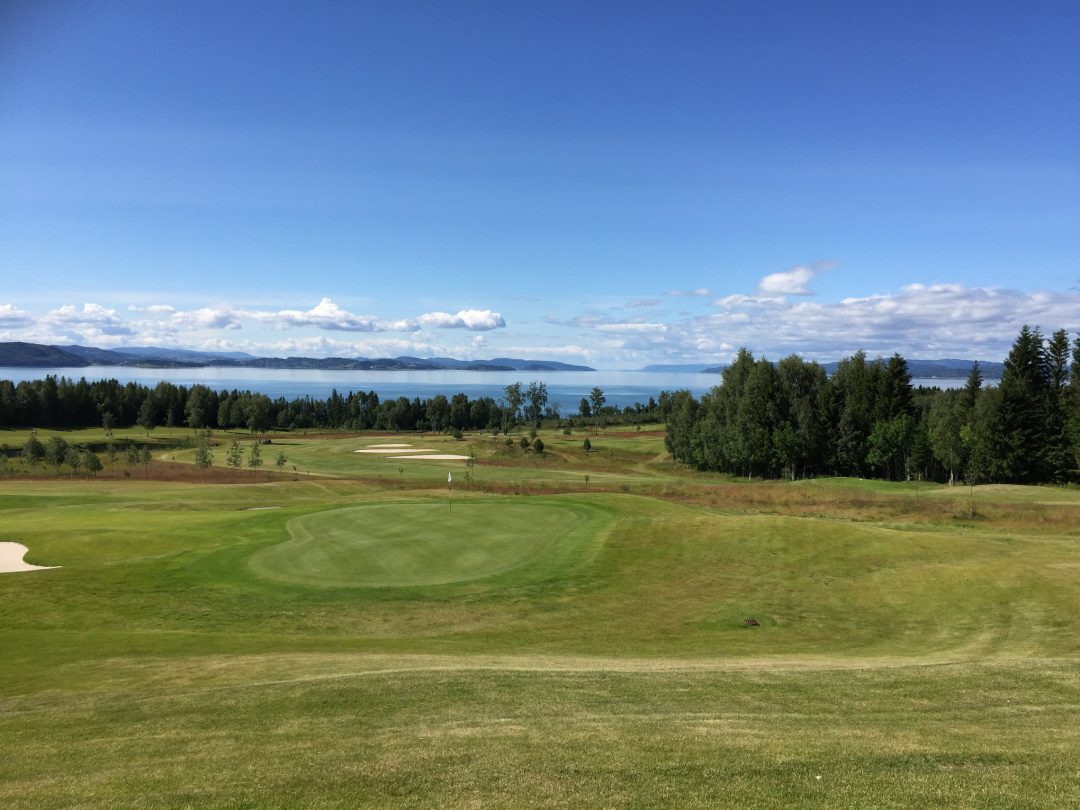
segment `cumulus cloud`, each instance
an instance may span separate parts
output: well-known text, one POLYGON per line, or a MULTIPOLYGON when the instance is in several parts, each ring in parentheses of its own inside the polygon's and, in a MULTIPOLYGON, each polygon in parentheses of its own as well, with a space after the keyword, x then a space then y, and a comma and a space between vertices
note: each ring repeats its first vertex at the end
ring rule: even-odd
POLYGON ((5 328, 14 328, 28 325, 32 322, 32 318, 30 314, 17 308, 11 304, 0 305, 0 327, 5 328))
POLYGON ((774 273, 767 275, 760 280, 758 287, 760 294, 764 296, 808 296, 814 294, 806 285, 814 278, 815 270, 807 266, 797 266, 786 271, 774 273))
POLYGON ((129 305, 128 310, 134 312, 138 312, 154 314, 170 314, 177 311, 175 307, 163 304, 156 304, 147 306, 129 305))
MULTIPOLYGON (((240 329, 241 325, 237 313, 225 308, 204 307, 199 309, 188 311, 174 311, 167 322, 172 328, 186 330, 211 329, 224 329, 231 330, 240 329)), ((167 310, 158 310, 163 312, 167 310)))
POLYGON ((77 340, 99 338, 112 338, 133 335, 134 331, 128 322, 118 316, 115 310, 106 308, 94 303, 85 303, 81 310, 72 305, 62 306, 49 312, 38 321, 38 325, 68 338, 77 340))
POLYGON ((418 317, 416 321, 421 326, 439 328, 459 328, 474 331, 488 331, 505 327, 506 323, 501 314, 488 310, 480 310, 471 309, 460 311, 454 315, 442 312, 427 313, 418 317))
POLYGON ((244 318, 269 325, 273 328, 284 329, 309 326, 327 330, 353 332, 371 332, 384 331, 376 317, 356 315, 343 309, 329 298, 324 297, 317 305, 307 311, 293 310, 281 310, 276 312, 257 310, 246 310, 241 313, 244 318))
POLYGON ((910 284, 889 294, 853 297, 834 302, 760 295, 730 295, 712 301, 715 311, 707 315, 685 313, 670 321, 635 319, 619 321, 592 313, 564 322, 588 330, 594 337, 586 342, 596 359, 629 367, 631 363, 684 362, 727 362, 740 345, 775 359, 794 352, 812 359, 833 360, 863 349, 873 356, 887 356, 897 351, 909 358, 967 357, 997 360, 1004 357, 1022 324, 1040 325, 1048 332, 1058 328, 1080 331, 1080 293, 1029 292, 953 284, 910 284))
POLYGON ((303 327, 314 327, 322 330, 352 332, 378 332, 391 331, 414 332, 424 327, 450 329, 457 328, 473 331, 486 331, 505 327, 505 321, 499 313, 488 310, 467 309, 453 314, 442 312, 431 312, 412 318, 386 320, 370 315, 357 315, 342 308, 331 299, 324 297, 317 305, 307 311, 293 310, 265 311, 261 310, 243 310, 236 313, 240 317, 280 330, 303 327))
POLYGON ((453 348, 421 340, 382 337, 360 340, 341 340, 323 335, 316 335, 269 341, 262 341, 249 339, 237 341, 213 337, 196 345, 199 349, 210 351, 243 351, 258 356, 296 356, 319 357, 389 357, 402 355, 427 356, 455 354, 453 348))
POLYGON ((1080 295, 1073 293, 1028 292, 995 288, 970 287, 962 284, 909 284, 896 293, 843 299, 834 303, 732 295, 715 302, 718 313, 686 322, 679 329, 681 339, 688 344, 717 335, 729 343, 775 354, 797 351, 813 356, 833 358, 861 349, 886 355, 896 351, 910 357, 980 356, 986 358, 1003 358, 1022 324, 1042 325, 1048 330, 1063 328, 1073 331, 1080 327, 1080 295))

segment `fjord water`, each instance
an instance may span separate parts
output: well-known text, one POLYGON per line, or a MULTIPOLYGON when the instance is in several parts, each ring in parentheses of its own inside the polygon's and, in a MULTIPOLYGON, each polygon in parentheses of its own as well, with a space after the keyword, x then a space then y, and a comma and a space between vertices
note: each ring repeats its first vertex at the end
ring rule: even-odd
MULTIPOLYGON (((477 371, 449 370, 423 371, 385 370, 347 371, 308 369, 270 369, 223 367, 177 368, 143 368, 119 366, 57 368, 0 367, 0 378, 16 382, 39 379, 47 375, 77 379, 115 379, 122 383, 132 381, 151 386, 163 380, 179 385, 204 384, 216 390, 246 389, 289 399, 306 396, 325 398, 335 389, 340 393, 375 390, 382 400, 402 397, 427 399, 440 393, 448 397, 463 391, 471 399, 483 396, 502 398, 505 386, 515 383, 544 382, 547 386, 550 405, 565 413, 576 412, 581 398, 587 398, 593 386, 602 388, 608 404, 623 407, 647 401, 664 390, 688 389, 697 397, 722 382, 720 375, 688 372, 659 372, 602 370, 585 372, 477 371)), ((951 388, 962 386, 964 379, 915 379, 913 384, 951 388)))

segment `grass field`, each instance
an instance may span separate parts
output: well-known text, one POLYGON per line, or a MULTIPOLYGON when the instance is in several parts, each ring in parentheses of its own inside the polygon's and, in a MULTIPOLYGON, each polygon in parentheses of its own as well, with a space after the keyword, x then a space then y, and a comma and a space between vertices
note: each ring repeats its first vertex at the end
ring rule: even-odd
MULTIPOLYGON (((584 454, 580 435, 542 434, 548 453, 525 453, 492 437, 277 436, 263 457, 286 451, 290 468, 239 472, 234 483, 128 479, 0 479, 0 538, 28 545, 27 562, 63 567, 0 577, 0 805, 5 807, 706 806, 773 807, 1063 807, 1080 805, 1080 491, 1061 488, 981 487, 969 489, 862 481, 746 482, 688 473, 665 461, 661 435, 610 431, 590 436, 597 452, 584 454), (388 440, 478 457, 471 486, 455 483, 451 510, 445 474, 462 480, 464 462, 391 459, 352 451, 388 440)), ((190 468, 189 450, 163 449, 154 469, 190 468)))

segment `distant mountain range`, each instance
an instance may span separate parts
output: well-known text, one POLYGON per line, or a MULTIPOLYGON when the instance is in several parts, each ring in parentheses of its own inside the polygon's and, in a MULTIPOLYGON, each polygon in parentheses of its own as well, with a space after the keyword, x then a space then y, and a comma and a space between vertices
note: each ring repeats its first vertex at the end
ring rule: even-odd
POLYGON ((591 367, 546 360, 503 358, 470 361, 439 357, 433 358, 402 357, 388 358, 317 358, 299 357, 273 358, 257 357, 241 352, 205 352, 159 347, 128 347, 118 350, 71 345, 48 345, 20 342, 0 343, 0 367, 32 367, 49 368, 103 366, 118 366, 162 368, 233 367, 283 369, 362 370, 454 370, 542 372, 563 371, 595 371, 591 367))
POLYGON ((672 373, 689 373, 710 372, 715 371, 712 364, 704 363, 696 364, 653 364, 644 366, 640 371, 649 372, 672 373))
MULTIPOLYGON (((934 379, 964 379, 970 374, 974 360, 946 358, 931 360, 907 359, 909 371, 913 378, 934 379)), ((1004 368, 1004 363, 979 360, 979 367, 984 378, 996 380, 1001 378, 1004 368)), ((721 374, 727 366, 714 366, 702 369, 702 373, 721 374)), ((827 374, 832 375, 838 366, 838 362, 821 363, 827 374)))

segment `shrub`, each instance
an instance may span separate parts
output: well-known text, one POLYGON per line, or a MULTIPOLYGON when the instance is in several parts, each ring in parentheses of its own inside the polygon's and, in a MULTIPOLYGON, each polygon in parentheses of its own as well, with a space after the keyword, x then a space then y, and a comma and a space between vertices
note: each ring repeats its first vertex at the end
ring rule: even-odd
POLYGON ((543 454, 544 450, 544 444, 541 438, 536 438, 534 441, 532 446, 534 451, 539 454, 543 454))

